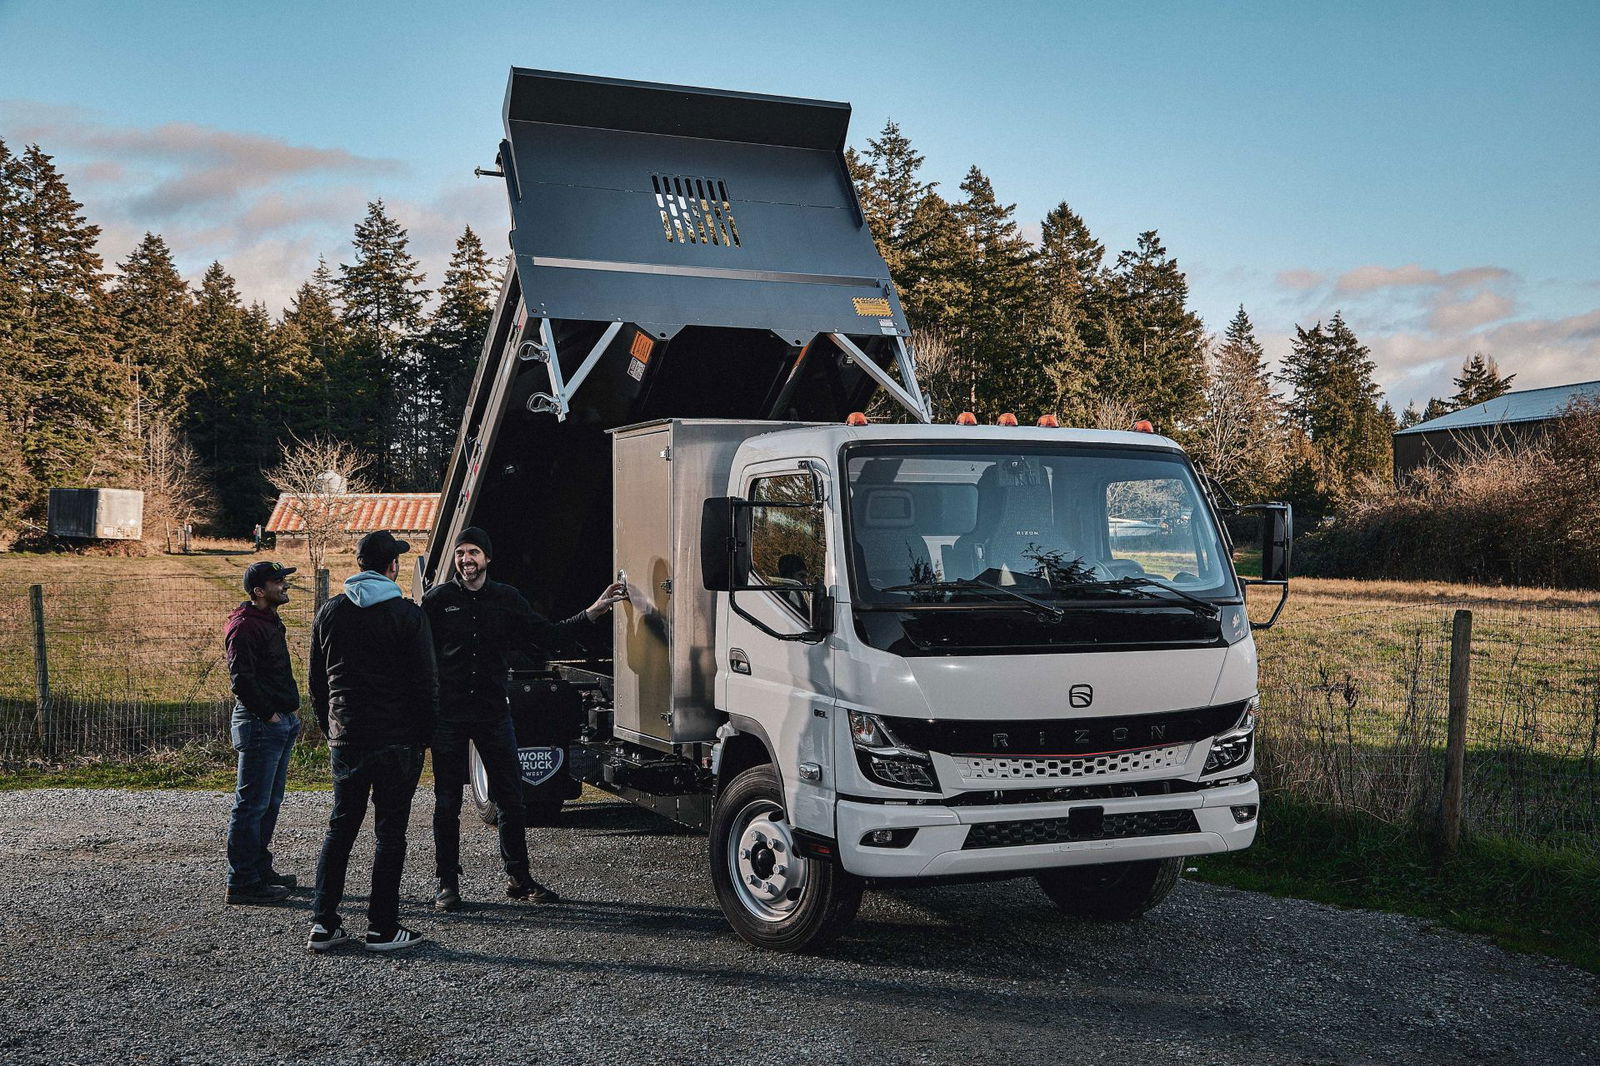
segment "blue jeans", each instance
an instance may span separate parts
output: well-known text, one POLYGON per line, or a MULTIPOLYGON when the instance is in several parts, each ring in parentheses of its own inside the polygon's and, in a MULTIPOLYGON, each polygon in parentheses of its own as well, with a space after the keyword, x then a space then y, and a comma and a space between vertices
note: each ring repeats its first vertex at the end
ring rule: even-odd
POLYGON ((437 874, 444 879, 459 873, 460 821, 464 786, 468 784, 469 742, 474 743, 485 766, 489 795, 497 808, 497 823, 502 864, 514 880, 529 877, 530 861, 526 839, 523 788, 514 727, 509 712, 487 721, 441 719, 436 725, 433 747, 435 802, 433 821, 437 874))
POLYGON ((411 805, 423 764, 423 748, 407 746, 361 747, 343 745, 329 747, 333 782, 333 806, 317 869, 313 903, 314 921, 331 930, 342 923, 338 910, 343 897, 349 860, 370 797, 374 811, 375 848, 368 911, 369 930, 385 936, 398 927, 398 901, 411 805))
POLYGON ((291 752, 301 724, 293 713, 280 714, 276 723, 263 722, 236 701, 231 722, 232 744, 238 754, 235 798, 229 822, 227 840, 228 886, 236 889, 257 884, 272 869, 273 857, 270 846, 282 802, 291 752))

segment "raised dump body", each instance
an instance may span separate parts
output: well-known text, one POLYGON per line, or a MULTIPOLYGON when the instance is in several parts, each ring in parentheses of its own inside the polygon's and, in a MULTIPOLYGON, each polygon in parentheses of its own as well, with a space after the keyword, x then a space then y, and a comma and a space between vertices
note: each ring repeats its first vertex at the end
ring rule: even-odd
MULTIPOLYGON (((445 484, 434 543, 447 545, 469 523, 520 534, 496 539, 495 577, 521 587, 541 612, 560 617, 584 607, 608 578, 612 554, 612 452, 608 429, 667 417, 837 422, 884 387, 920 421, 927 417, 905 345, 910 330, 855 196, 843 156, 850 107, 846 104, 644 83, 514 68, 506 95, 499 159, 511 207, 514 266, 504 283, 445 484)), ((427 576, 433 582, 449 575, 448 553, 435 551, 427 576)))

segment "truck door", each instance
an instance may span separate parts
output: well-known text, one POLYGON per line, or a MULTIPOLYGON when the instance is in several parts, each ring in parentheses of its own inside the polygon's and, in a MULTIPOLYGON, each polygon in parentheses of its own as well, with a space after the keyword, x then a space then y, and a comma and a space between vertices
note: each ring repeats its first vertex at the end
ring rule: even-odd
MULTIPOLYGON (((725 601, 719 613, 722 631, 728 635, 722 673, 726 681, 724 706, 737 726, 741 717, 759 725, 773 749, 793 825, 830 836, 833 832, 831 731, 834 697, 828 639, 810 643, 773 637, 727 608, 725 601), (804 763, 822 767, 820 780, 801 780, 797 768, 804 763)), ((827 504, 814 507, 777 506, 753 508, 751 525, 752 577, 758 583, 794 586, 795 592, 740 592, 739 605, 779 634, 800 634, 808 628, 812 594, 806 589, 820 581, 826 587, 833 583, 827 555, 827 504)), ((823 463, 812 459, 808 470, 797 459, 748 467, 739 485, 739 492, 754 504, 798 504, 814 500, 814 468, 829 485, 823 463)))

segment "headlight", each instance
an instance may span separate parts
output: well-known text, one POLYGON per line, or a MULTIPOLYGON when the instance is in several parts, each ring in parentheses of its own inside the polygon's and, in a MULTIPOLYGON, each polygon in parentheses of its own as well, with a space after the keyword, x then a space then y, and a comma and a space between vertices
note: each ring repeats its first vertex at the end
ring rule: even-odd
POLYGON ((895 787, 929 791, 939 791, 937 779, 927 752, 908 747, 900 742, 885 723, 877 715, 851 710, 848 714, 849 726, 859 765, 866 776, 881 783, 895 787))
POLYGON ((1214 738, 1202 774, 1210 774, 1241 765, 1249 759, 1253 752, 1253 737, 1256 725, 1259 697, 1253 697, 1248 701, 1240 722, 1231 730, 1214 738))

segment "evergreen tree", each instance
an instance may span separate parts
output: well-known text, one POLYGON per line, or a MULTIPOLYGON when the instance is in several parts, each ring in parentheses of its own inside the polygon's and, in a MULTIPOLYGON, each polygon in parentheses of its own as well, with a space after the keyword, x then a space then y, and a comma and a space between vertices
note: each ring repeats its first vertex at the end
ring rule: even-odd
POLYGON ((1254 334, 1253 326, 1242 306, 1230 322, 1223 339, 1212 351, 1205 394, 1205 410, 1194 435, 1193 450, 1208 472, 1219 479, 1235 496, 1247 499, 1264 495, 1275 486, 1285 467, 1287 455, 1283 407, 1274 392, 1263 349, 1254 334))
POLYGON ((1455 409, 1448 401, 1435 397, 1430 397, 1421 416, 1423 421, 1430 421, 1450 413, 1455 409))
POLYGON ((348 374, 337 375, 353 390, 344 397, 358 417, 360 432, 351 439, 357 450, 379 456, 376 473, 380 484, 392 489, 422 485, 425 475, 421 467, 422 420, 431 404, 419 400, 411 386, 417 364, 413 342, 422 322, 422 308, 428 295, 419 265, 409 252, 407 232, 386 214, 382 200, 369 203, 366 218, 354 228, 354 262, 340 267, 339 289, 344 321, 352 333, 348 374))
POLYGON ((273 384, 273 369, 259 360, 259 316, 244 308, 234 279, 219 262, 212 262, 201 278, 194 314, 195 357, 199 368, 199 387, 190 395, 188 436, 203 463, 215 473, 219 531, 236 536, 260 520, 265 483, 260 471, 264 424, 268 416, 262 405, 273 384))
POLYGON ((429 484, 440 484, 457 434, 476 366, 488 330, 499 280, 494 261, 488 256, 475 232, 468 226, 459 237, 439 290, 439 301, 417 346, 420 368, 419 390, 431 405, 424 422, 422 470, 429 484))
POLYGON ((318 267, 310 279, 299 286, 273 338, 276 356, 293 369, 295 403, 289 420, 295 436, 305 441, 317 436, 340 440, 356 439, 358 424, 351 417, 347 396, 370 388, 370 383, 348 381, 350 337, 336 307, 337 285, 325 261, 319 257, 318 267))
POLYGON ((154 419, 171 425, 184 422, 189 394, 196 386, 196 366, 192 341, 194 309, 193 294, 178 272, 167 244, 160 236, 149 232, 118 267, 119 276, 110 290, 110 308, 117 321, 117 337, 123 351, 123 359, 133 373, 137 407, 135 413, 142 437, 143 426, 154 419))
POLYGON ((1043 219, 1041 241, 1036 259, 1035 308, 1032 325, 1033 342, 1041 370, 1050 387, 1050 395, 1042 396, 1042 413, 1066 413, 1072 422, 1087 422, 1087 413, 1098 401, 1094 391, 1104 347, 1094 335, 1094 326, 1100 319, 1097 309, 1102 297, 1103 244, 1093 238, 1083 220, 1063 201, 1043 219))
POLYGON ((919 180, 918 175, 925 158, 916 152, 897 124, 890 118, 877 138, 869 140, 866 155, 853 157, 858 195, 863 212, 896 285, 901 285, 909 254, 908 238, 918 206, 935 185, 919 180))
POLYGON ((952 338, 956 346, 958 373, 964 376, 972 410, 986 421, 1016 407, 1037 407, 1041 378, 1024 333, 1034 292, 1034 252, 1014 221, 1014 205, 999 204, 989 179, 974 165, 962 183, 963 198, 950 212, 959 232, 959 256, 954 260, 950 277, 963 302, 952 338))
POLYGON ((34 497, 36 489, 22 446, 31 409, 32 381, 26 376, 26 362, 32 355, 30 324, 26 318, 20 267, 25 246, 25 235, 21 225, 19 162, 0 139, 0 543, 4 543, 4 535, 12 531, 26 502, 34 497))
POLYGON ((1409 428, 1423 421, 1423 415, 1418 412, 1414 399, 1409 401, 1399 420, 1399 428, 1409 428))
POLYGON ((1516 374, 1502 376, 1494 359, 1477 351, 1471 359, 1463 363, 1461 376, 1452 379, 1457 391, 1450 401, 1454 409, 1460 409, 1482 403, 1509 392, 1516 374))
POLYGON ((954 334, 961 326, 961 318, 969 301, 962 264, 969 254, 963 232, 951 205, 936 192, 928 192, 916 206, 904 236, 905 262, 900 276, 895 281, 905 311, 913 330, 954 334))
POLYGON ((1391 409, 1386 416, 1378 402, 1379 392, 1372 378, 1376 367, 1369 354, 1337 312, 1325 327, 1321 322, 1309 330, 1296 326, 1296 339, 1281 376, 1294 388, 1289 408, 1296 423, 1315 453, 1315 498, 1296 501, 1297 505, 1317 516, 1362 487, 1365 481, 1386 476, 1391 466, 1391 435, 1397 424, 1391 409))
POLYGON ((1187 279, 1152 230, 1141 234, 1136 249, 1122 252, 1108 277, 1105 307, 1098 322, 1105 354, 1097 384, 1099 392, 1143 410, 1160 422, 1165 432, 1182 434, 1203 407, 1205 333, 1200 318, 1187 308, 1187 279))
POLYGON ((22 460, 34 493, 20 508, 27 517, 43 518, 45 488, 75 484, 110 485, 122 483, 137 473, 137 444, 133 434, 130 377, 113 352, 103 284, 103 263, 95 249, 100 230, 87 222, 51 157, 32 144, 18 157, 5 159, 6 251, 0 307, 3 355, 18 388, 17 398, 8 401, 8 421, 17 428, 22 460))

